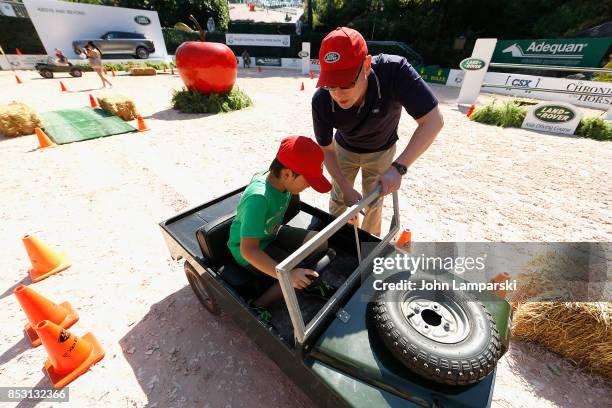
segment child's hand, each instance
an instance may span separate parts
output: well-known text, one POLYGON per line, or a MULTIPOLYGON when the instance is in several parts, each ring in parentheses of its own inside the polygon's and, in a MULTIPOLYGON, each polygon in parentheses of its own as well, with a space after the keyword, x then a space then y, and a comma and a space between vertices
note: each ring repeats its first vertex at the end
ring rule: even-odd
POLYGON ((298 289, 302 289, 310 285, 311 281, 307 276, 318 277, 318 273, 312 270, 303 268, 295 268, 290 273, 290 277, 294 288, 298 289))

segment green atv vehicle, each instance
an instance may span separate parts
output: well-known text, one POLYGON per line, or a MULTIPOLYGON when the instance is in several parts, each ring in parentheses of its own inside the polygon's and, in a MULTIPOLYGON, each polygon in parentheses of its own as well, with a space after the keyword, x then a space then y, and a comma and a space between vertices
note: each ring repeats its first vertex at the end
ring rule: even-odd
POLYGON ((382 240, 347 222, 376 198, 380 190, 373 191, 337 218, 294 197, 283 221, 289 225, 319 231, 315 236, 276 267, 285 301, 270 307, 271 321, 263 321, 248 304, 248 300, 259 296, 266 288, 258 278, 235 263, 227 246, 229 231, 243 188, 186 211, 159 224, 173 259, 185 259, 184 268, 188 281, 200 302, 214 316, 224 313, 231 317, 262 350, 319 406, 350 407, 485 407, 491 404, 497 362, 507 350, 510 338, 511 306, 488 292, 473 292, 454 290, 376 290, 384 281, 387 288, 404 281, 462 281, 459 277, 443 270, 435 273, 419 271, 388 270, 384 276, 372 272, 376 257, 390 258, 404 251, 389 243, 399 229, 398 196, 393 194, 394 214, 389 232, 382 240), (317 296, 292 287, 288 272, 298 266, 316 269, 324 282, 338 288, 330 297, 317 296), (318 260, 312 253, 325 239, 331 249, 318 260))

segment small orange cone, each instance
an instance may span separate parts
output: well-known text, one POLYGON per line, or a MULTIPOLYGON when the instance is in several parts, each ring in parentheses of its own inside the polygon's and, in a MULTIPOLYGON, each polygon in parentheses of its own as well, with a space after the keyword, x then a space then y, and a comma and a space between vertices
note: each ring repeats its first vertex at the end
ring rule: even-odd
POLYGON ((17 84, 22 84, 22 82, 20 78, 16 75, 15 76, 15 77, 17 84))
POLYGON ((101 360, 105 355, 104 351, 99 343, 92 333, 87 333, 81 338, 72 334, 49 320, 43 320, 34 327, 40 338, 46 350, 49 357, 44 364, 44 368, 54 388, 62 388, 83 374, 93 365, 101 360))
POLYGON ((314 79, 314 73, 311 69, 310 72, 310 79, 314 79))
POLYGON ((56 147, 57 145, 45 134, 43 130, 39 128, 35 128, 35 133, 38 139, 39 143, 39 148, 41 148, 56 147))
POLYGON ((32 266, 29 272, 32 282, 36 283, 37 282, 66 269, 71 266, 71 262, 66 255, 57 253, 51 249, 44 243, 33 235, 26 235, 22 240, 31 262, 32 266))
POLYGON ((304 91, 305 90, 304 83, 303 81, 301 84, 300 91, 304 91))
POLYGON ((174 70, 171 66, 171 75, 175 75, 174 70))
POLYGON ((473 113, 475 109, 475 105, 473 104, 472 104, 469 109, 466 115, 469 118, 473 113))
POLYGON ((108 72, 106 68, 104 66, 103 71, 105 75, 108 75, 108 72))
POLYGON ((78 316, 76 312, 68 302, 64 302, 58 305, 25 285, 20 285, 13 291, 29 321, 25 326, 24 330, 34 348, 42 344, 40 339, 33 326, 44 320, 48 320, 58 325, 62 328, 67 329, 79 320, 78 316))
POLYGON ((111 72, 113 78, 114 77, 116 76, 114 68, 111 68, 111 72))
POLYGON ((16 51, 16 55, 17 55, 21 56, 22 54, 21 50, 18 48, 16 48, 15 51, 16 51))
POLYGON ((411 230, 408 228, 404 228, 401 232, 399 237, 397 241, 396 242, 396 247, 399 249, 410 251, 411 249, 411 230))
POLYGON ((166 68, 167 67, 163 66, 163 73, 166 73, 166 68))
POLYGON ((142 116, 138 115, 137 117, 138 123, 138 130, 139 132, 148 131, 149 129, 146 125, 142 116))
POLYGON ((67 89, 63 83, 63 82, 60 81, 60 88, 61 92, 67 92, 67 89))
MULTIPOLYGON (((490 282, 493 283, 504 283, 509 281, 510 280, 510 276, 508 273, 504 272, 500 273, 493 278, 490 282)), ((505 299, 506 293, 506 289, 501 289, 497 290, 491 291, 492 294, 500 298, 505 299)))
POLYGON ((97 108, 98 106, 97 102, 91 94, 89 94, 89 96, 90 104, 91 108, 97 108))

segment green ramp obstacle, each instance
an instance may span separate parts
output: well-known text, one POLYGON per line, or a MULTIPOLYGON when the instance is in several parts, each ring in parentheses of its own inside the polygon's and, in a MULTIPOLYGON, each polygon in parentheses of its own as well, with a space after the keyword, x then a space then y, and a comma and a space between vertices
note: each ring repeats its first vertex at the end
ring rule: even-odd
POLYGON ((40 114, 41 119, 43 123, 45 133, 50 137, 58 144, 63 144, 87 140, 135 131, 136 129, 118 117, 111 114, 101 109, 94 109, 87 107, 77 109, 70 109, 48 112, 40 114))

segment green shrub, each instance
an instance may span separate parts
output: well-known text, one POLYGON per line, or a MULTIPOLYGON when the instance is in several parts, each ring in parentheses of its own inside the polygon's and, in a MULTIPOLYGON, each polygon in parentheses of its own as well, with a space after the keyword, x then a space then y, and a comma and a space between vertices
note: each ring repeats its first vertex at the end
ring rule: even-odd
POLYGON ((252 105, 252 101, 247 94, 237 88, 232 89, 229 93, 219 94, 214 93, 206 95, 194 90, 190 91, 184 88, 182 90, 173 92, 172 97, 172 107, 184 113, 212 113, 227 112, 242 109, 252 105))
POLYGON ((527 109, 517 104, 513 101, 508 101, 501 105, 496 104, 494 100, 493 102, 482 107, 476 108, 470 117, 470 120, 502 127, 521 127, 523 121, 526 115, 527 109))
POLYGON ((577 135, 598 140, 603 140, 612 141, 612 123, 604 120, 600 117, 588 117, 582 119, 576 131, 577 135))

